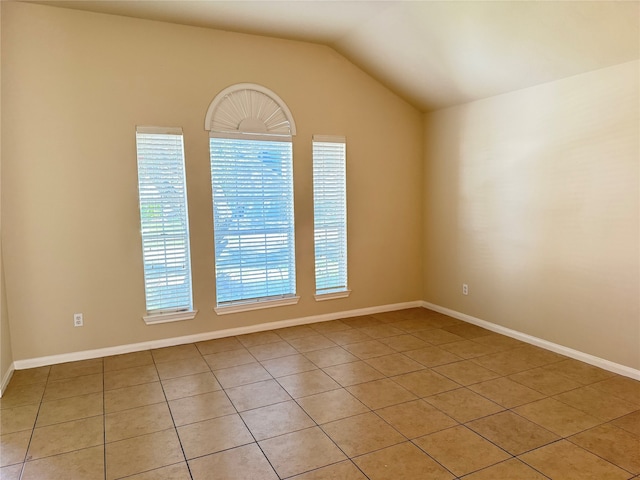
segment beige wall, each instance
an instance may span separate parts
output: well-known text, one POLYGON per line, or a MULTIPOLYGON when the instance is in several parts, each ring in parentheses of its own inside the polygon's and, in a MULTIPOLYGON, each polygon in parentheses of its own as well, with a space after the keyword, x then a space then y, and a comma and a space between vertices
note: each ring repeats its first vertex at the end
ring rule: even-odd
MULTIPOLYGON (((5 376, 11 367, 13 360, 9 322, 7 310, 6 293, 5 289, 1 234, 2 230, 1 197, 0 200, 0 383, 4 380, 5 376)), ((2 156, 2 138, 1 134, 2 130, 2 125, 1 121, 2 115, 0 115, 0 184, 1 186, 2 156)), ((0 92, 2 84, 2 67, 0 64, 0 92)), ((2 10, 0 7, 0 26, 2 17, 2 10)), ((0 94, 0 113, 1 111, 2 99, 0 94)), ((0 51, 2 51, 2 43, 0 37, 0 51)))
POLYGON ((426 115, 424 296, 424 300, 630 367, 640 369, 639 254, 639 63, 635 61, 426 115), (461 295, 461 283, 469 283, 470 295, 461 295))
POLYGON ((422 114, 330 49, 316 45, 25 4, 3 2, 2 100, 3 146, 2 208, 6 285, 15 360, 107 347, 332 312, 419 300, 422 292, 422 205, 422 114), (214 313, 212 217, 207 133, 203 126, 207 106, 220 90, 239 81, 264 84, 286 101, 299 128, 294 147, 297 268, 299 305, 218 317, 214 313), (199 311, 196 320, 151 326, 143 324, 144 296, 137 191, 135 125, 183 126, 185 137, 195 306, 199 311), (316 303, 314 299, 311 142, 312 134, 340 134, 348 138, 349 279, 353 293, 348 299, 316 303), (85 327, 73 328, 72 313, 84 312, 85 327))

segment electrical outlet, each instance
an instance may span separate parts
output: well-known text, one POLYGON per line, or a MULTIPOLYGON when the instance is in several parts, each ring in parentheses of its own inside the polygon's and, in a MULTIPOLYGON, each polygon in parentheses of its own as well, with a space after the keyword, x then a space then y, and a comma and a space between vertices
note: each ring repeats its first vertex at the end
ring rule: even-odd
POLYGON ((73 316, 74 321, 74 325, 75 327, 79 327, 83 326, 83 314, 81 313, 75 313, 73 316))
POLYGON ((462 284, 462 294, 464 295, 468 295, 469 293, 469 289, 468 284, 462 284))

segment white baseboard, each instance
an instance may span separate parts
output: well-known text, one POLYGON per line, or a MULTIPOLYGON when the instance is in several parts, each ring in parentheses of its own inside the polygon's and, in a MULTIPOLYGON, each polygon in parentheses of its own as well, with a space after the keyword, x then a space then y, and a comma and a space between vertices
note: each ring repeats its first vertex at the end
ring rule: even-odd
POLYGON ((423 306, 422 300, 404 303, 385 305, 304 317, 235 328, 214 331, 191 335, 138 343, 69 353, 14 361, 14 367, 18 370, 81 360, 91 359, 120 354, 197 342, 226 337, 313 323, 334 320, 343 318, 374 314, 423 306))
POLYGON ((15 362, 12 362, 4 376, 3 375, 2 380, 0 384, 0 398, 1 398, 5 391, 12 377, 13 373, 15 370, 15 362))
POLYGON ((433 304, 426 302, 422 302, 421 305, 426 308, 484 328, 548 350, 589 364, 633 379, 640 380, 640 370, 639 370, 604 359, 545 340, 480 319, 466 314, 433 304))

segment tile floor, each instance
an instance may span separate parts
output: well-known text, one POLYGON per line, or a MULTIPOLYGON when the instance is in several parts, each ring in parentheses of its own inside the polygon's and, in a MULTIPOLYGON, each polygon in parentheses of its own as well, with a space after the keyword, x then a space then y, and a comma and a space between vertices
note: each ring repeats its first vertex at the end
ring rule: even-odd
POLYGON ((0 400, 0 477, 4 480, 59 479, 202 480, 231 479, 330 479, 535 480, 640 479, 640 383, 451 318, 420 308, 341 320, 15 372, 5 395, 0 400))

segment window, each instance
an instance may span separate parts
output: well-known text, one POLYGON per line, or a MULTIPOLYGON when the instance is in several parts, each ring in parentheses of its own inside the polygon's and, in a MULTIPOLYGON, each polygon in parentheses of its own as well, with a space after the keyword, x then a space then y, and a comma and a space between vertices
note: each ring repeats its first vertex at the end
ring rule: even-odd
POLYGON ((156 323, 193 318, 196 314, 193 310, 186 184, 182 130, 178 128, 137 127, 136 136, 139 194, 146 305, 147 314, 144 318, 146 323, 156 323))
POLYGON ((263 87, 251 84, 240 84, 221 92, 212 103, 207 114, 206 128, 210 130, 210 151, 214 230, 214 248, 217 301, 216 313, 220 314, 297 303, 296 288, 293 185, 292 135, 295 131, 290 113, 278 96, 263 87))
POLYGON ((346 297, 350 292, 347 287, 347 243, 346 198, 346 141, 344 137, 322 136, 315 135, 313 139, 313 187, 316 296, 316 300, 325 300, 346 297))

